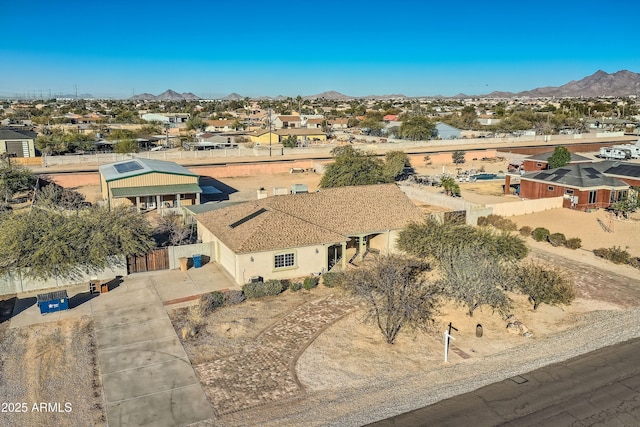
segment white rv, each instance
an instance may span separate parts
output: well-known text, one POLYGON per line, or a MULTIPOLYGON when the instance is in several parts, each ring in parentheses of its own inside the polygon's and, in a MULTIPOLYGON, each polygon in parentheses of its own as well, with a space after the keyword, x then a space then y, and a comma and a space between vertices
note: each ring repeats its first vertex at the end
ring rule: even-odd
POLYGON ((640 140, 638 143, 634 144, 635 145, 631 144, 617 145, 610 148, 612 148, 621 150, 629 153, 630 158, 636 159, 640 159, 640 140))
POLYGON ((617 148, 611 147, 600 147, 599 157, 607 159, 624 160, 630 158, 630 152, 625 151, 617 148))

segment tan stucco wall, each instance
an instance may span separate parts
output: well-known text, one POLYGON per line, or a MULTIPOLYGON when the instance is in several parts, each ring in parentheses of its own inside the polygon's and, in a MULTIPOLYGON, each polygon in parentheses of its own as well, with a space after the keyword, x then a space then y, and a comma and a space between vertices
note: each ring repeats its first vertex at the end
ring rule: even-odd
POLYGON ((189 176, 158 173, 150 173, 148 174, 121 179, 109 182, 110 188, 136 187, 141 186, 173 185, 176 184, 198 184, 199 177, 195 176, 189 176))
POLYGON ((248 282, 252 276, 262 276, 265 280, 272 279, 288 279, 307 276, 326 270, 327 262, 327 248, 323 245, 316 245, 312 246, 302 247, 279 251, 271 251, 237 255, 239 275, 236 278, 237 283, 242 284, 248 282), (274 269, 274 257, 276 254, 295 252, 295 259, 296 263, 295 267, 289 267, 278 270, 274 269))

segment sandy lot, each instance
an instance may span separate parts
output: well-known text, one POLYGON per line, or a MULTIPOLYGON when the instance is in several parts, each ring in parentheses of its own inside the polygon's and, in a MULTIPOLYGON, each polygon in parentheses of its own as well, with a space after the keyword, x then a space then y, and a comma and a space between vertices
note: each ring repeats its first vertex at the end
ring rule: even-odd
POLYGON ((86 318, 41 324, 15 329, 0 330, 0 394, 2 403, 21 403, 20 412, 8 407, 0 417, 0 426, 53 426, 68 425, 99 426, 106 425, 106 418, 103 406, 102 386, 97 365, 95 339, 92 322, 86 318))
POLYGON ((581 239, 583 249, 590 250, 599 248, 617 246, 627 250, 632 256, 640 256, 640 213, 636 212, 627 220, 618 220, 613 218, 604 209, 588 213, 561 208, 519 216, 509 218, 517 223, 518 227, 527 226, 534 228, 539 227, 545 227, 552 233, 557 232, 565 234, 566 238, 577 237, 581 239), (611 232, 605 231, 598 221, 599 219, 611 232))

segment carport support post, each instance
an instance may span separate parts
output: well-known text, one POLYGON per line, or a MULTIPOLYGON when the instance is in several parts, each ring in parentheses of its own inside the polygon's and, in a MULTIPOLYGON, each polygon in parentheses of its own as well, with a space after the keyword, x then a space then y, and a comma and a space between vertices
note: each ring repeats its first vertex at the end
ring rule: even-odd
POLYGON ((341 260, 343 272, 346 268, 346 263, 347 265, 346 258, 347 243, 343 242, 341 243, 342 249, 342 255, 341 260))
POLYGON ((136 207, 138 214, 140 211, 140 196, 136 196, 136 207))
POLYGON ((366 249, 366 235, 361 235, 359 238, 359 249, 358 258, 361 262, 364 258, 365 253, 366 249))

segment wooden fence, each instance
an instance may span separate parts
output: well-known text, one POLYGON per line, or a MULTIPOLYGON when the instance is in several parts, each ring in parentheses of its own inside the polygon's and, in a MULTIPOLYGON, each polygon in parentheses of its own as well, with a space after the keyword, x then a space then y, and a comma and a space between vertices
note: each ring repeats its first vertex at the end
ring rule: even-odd
POLYGON ((168 248, 158 248, 160 249, 155 249, 144 255, 135 255, 127 257, 127 273, 129 274, 150 271, 166 270, 170 268, 169 259, 169 253, 168 248))

